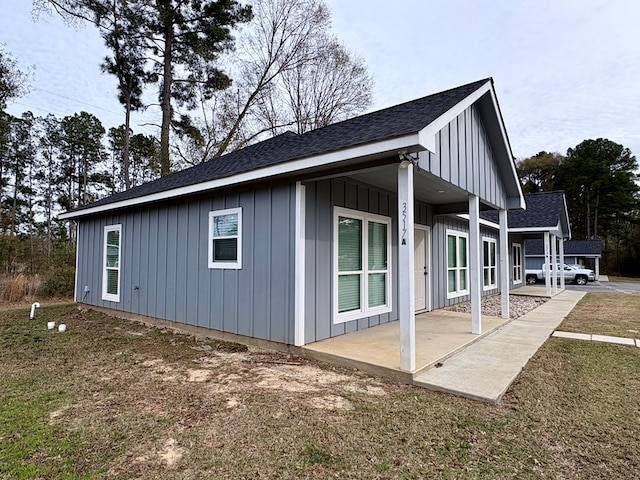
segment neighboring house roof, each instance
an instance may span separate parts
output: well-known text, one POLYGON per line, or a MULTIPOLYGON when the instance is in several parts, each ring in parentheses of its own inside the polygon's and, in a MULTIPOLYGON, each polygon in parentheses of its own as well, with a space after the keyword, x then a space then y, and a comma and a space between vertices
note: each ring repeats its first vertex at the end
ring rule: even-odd
MULTIPOLYGON (((162 194, 167 191, 166 197, 183 195, 193 193, 189 187, 204 183, 203 189, 217 188, 223 183, 218 180, 264 169, 266 173, 262 177, 257 173, 249 178, 253 180, 273 175, 271 167, 354 148, 414 135, 406 141, 413 141, 414 151, 427 149, 435 140, 426 137, 435 136, 436 131, 429 130, 430 135, 423 135, 427 127, 442 128, 441 123, 448 118, 445 114, 469 98, 473 101, 490 91, 494 103, 496 120, 491 128, 501 130, 506 152, 501 153, 513 165, 513 159, 493 88, 492 79, 488 78, 412 101, 367 114, 298 135, 291 131, 159 179, 97 201, 61 215, 61 218, 70 218, 93 212, 126 206, 165 198, 162 194)), ((515 197, 523 198, 519 183, 513 190, 515 197)), ((312 162, 295 168, 301 169, 314 167, 312 162)), ((361 153, 362 156, 378 152, 371 149, 361 153)), ((390 142, 388 148, 395 147, 397 152, 396 143, 390 142)), ((517 175, 513 166, 513 175, 517 183, 517 175)), ((406 142, 396 142, 399 148, 406 142)))
MULTIPOLYGON (((553 191, 551 192, 543 192, 525 195, 526 210, 512 210, 508 211, 508 228, 513 231, 533 231, 555 230, 559 227, 570 239, 570 234, 568 214, 564 192, 560 191, 553 191)), ((481 212, 481 217, 491 222, 498 223, 498 212, 494 210, 490 210, 481 212)))
MULTIPOLYGON (((602 252, 602 246, 600 240, 570 240, 564 242, 564 255, 587 256, 601 256, 602 252)), ((544 245, 542 239, 527 239, 525 242, 525 256, 544 256, 544 245)))

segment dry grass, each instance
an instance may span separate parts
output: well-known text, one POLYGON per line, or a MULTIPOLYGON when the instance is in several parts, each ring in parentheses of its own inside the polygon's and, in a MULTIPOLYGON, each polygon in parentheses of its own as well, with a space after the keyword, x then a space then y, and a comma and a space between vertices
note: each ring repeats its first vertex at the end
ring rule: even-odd
POLYGON ((28 321, 28 309, 0 312, 0 478, 141 478, 145 479, 240 478, 367 478, 390 479, 425 478, 554 478, 561 479, 632 478, 640 470, 640 419, 637 414, 640 383, 640 349, 552 338, 537 354, 499 406, 490 406, 417 388, 392 384, 354 371, 320 365, 304 359, 179 335, 69 306, 41 308, 36 321, 28 321), (66 322, 67 333, 46 330, 46 321, 66 322))
POLYGON ((640 278, 636 277, 631 277, 615 276, 609 275, 608 277, 610 282, 617 282, 636 283, 640 283, 640 278))
POLYGON ((577 309, 570 313, 557 330, 581 333, 607 335, 629 338, 640 338, 640 295, 631 295, 596 293, 590 293, 581 300, 577 309))
POLYGON ((18 274, 6 275, 0 275, 0 303, 7 303, 30 302, 34 301, 39 295, 42 289, 43 282, 40 275, 25 276, 24 274, 18 274))

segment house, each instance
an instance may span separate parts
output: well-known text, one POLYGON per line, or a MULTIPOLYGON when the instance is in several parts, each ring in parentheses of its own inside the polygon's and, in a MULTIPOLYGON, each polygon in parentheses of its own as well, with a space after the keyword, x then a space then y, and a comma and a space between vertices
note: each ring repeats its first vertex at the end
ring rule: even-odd
MULTIPOLYGON (((586 268, 594 270, 597 280, 599 279, 600 267, 600 261, 602 254, 602 246, 600 240, 570 240, 564 242, 564 263, 580 265, 586 268)), ((525 263, 527 269, 541 269, 544 262, 544 246, 542 240, 538 239, 525 240, 525 263)))
MULTIPOLYGON (((565 262, 565 251, 564 246, 571 237, 571 233, 568 212, 564 191, 552 191, 525 195, 526 210, 509 210, 508 215, 508 231, 513 240, 514 258, 522 258, 522 250, 523 244, 526 268, 531 268, 528 258, 530 245, 540 245, 540 258, 537 264, 539 270, 546 262, 546 293, 548 297, 558 292, 558 288, 564 288, 564 277, 561 276, 559 286, 557 277, 550 275, 550 264, 565 262), (521 255, 516 254, 517 249, 521 255)), ((482 212, 482 217, 494 223, 497 219, 497 213, 493 211, 482 212)))
MULTIPOLYGON (((508 294, 513 268, 507 226, 507 209, 524 209, 525 203, 492 79, 485 79, 298 135, 290 132, 60 215, 77 223, 76 301, 83 303, 213 330, 238 341, 257 341, 299 346, 389 322, 399 321, 401 369, 411 372, 415 367, 415 313, 472 300, 471 332, 482 333, 481 296, 501 291, 503 316, 508 316, 508 294), (480 210, 496 210, 496 223, 480 219, 480 210)), ((516 267, 523 264, 520 247, 516 267)))

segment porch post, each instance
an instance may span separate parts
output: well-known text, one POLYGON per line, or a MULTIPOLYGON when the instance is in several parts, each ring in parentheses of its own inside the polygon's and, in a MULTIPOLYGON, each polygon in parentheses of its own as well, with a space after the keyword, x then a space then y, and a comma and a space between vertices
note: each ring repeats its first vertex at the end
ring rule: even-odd
POLYGON ((499 250, 500 254, 500 280, 501 302, 501 314, 502 318, 508 319, 510 315, 509 298, 510 272, 510 253, 508 237, 508 213, 506 209, 501 209, 499 212, 500 238, 500 246, 499 250))
POLYGON ((551 266, 550 257, 550 247, 549 243, 550 239, 550 235, 549 232, 544 232, 544 242, 545 274, 545 292, 547 297, 551 297, 551 274, 550 270, 551 266))
POLYGON ((481 254, 482 248, 480 233, 479 212, 479 200, 477 196, 470 194, 469 199, 469 259, 470 263, 469 268, 469 277, 471 304, 471 329, 473 334, 482 334, 481 300, 482 284, 481 254))
POLYGON ((415 368, 415 296, 414 273, 414 202, 413 179, 413 163, 404 160, 398 167, 398 308, 400 328, 400 366, 402 370, 412 372, 415 368))
POLYGON ((294 305, 295 303, 295 315, 294 342, 295 346, 303 346, 305 343, 305 272, 305 222, 306 186, 299 181, 296 182, 295 211, 295 296, 294 305))
MULTIPOLYGON (((565 259, 564 258, 564 238, 559 238, 559 249, 560 263, 563 267, 564 268, 565 259)), ((563 270, 563 274, 560 278, 560 287, 563 291, 565 288, 565 279, 564 272, 563 270)))
POLYGON ((557 248, 557 241, 558 237, 554 234, 551 234, 551 251, 553 266, 554 267, 552 279, 552 292, 555 296, 558 292, 558 275, 564 276, 564 271, 563 267, 561 272, 558 267, 557 248))
POLYGON ((599 270, 600 272, 599 262, 600 258, 599 257, 595 257, 595 279, 599 281, 599 270))

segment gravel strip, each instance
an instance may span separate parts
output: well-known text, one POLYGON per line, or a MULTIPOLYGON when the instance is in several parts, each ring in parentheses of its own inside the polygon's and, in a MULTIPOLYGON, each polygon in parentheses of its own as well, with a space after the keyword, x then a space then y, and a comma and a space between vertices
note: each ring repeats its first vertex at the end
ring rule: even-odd
MULTIPOLYGON (((542 297, 525 296, 519 295, 510 295, 510 318, 515 319, 525 314, 543 304, 547 302, 548 298, 542 297)), ((482 315, 501 317, 501 298, 500 294, 497 294, 489 296, 483 297, 481 303, 482 315)), ((465 313, 471 313, 471 305, 469 301, 446 307, 446 310, 465 313)))

